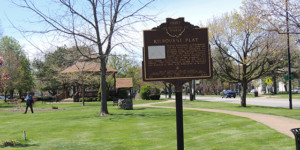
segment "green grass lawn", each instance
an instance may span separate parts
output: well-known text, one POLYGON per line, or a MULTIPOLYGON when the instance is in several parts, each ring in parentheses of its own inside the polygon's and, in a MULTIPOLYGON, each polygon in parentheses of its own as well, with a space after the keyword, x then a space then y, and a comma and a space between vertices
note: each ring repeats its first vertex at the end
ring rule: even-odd
MULTIPOLYGON (((267 95, 259 95, 258 97, 272 98, 283 99, 287 99, 289 98, 289 94, 281 94, 271 95, 267 94, 269 95, 265 94, 267 95)), ((221 97, 221 95, 197 95, 197 97, 221 97)), ((295 99, 300 99, 300 93, 298 94, 292 94, 292 98, 295 99)), ((247 98, 255 98, 254 94, 253 93, 249 93, 248 95, 247 93, 247 98)), ((183 93, 183 98, 185 98, 189 99, 189 95, 185 95, 185 93, 183 93)), ((165 97, 164 93, 162 96, 161 94, 161 98, 165 98, 165 97)), ((175 94, 172 94, 172 96, 175 96, 175 94)), ((240 97, 238 94, 237 97, 240 97)))
MULTIPOLYGON (((263 95, 267 98, 272 98, 285 99, 289 99, 289 94, 277 94, 275 95, 263 95)), ((292 99, 300 99, 300 94, 292 94, 292 99)))
MULTIPOLYGON (((54 105, 63 110, 49 111, 35 111, 35 113, 22 114, 24 111, 0 111, 0 141, 7 140, 13 140, 21 142, 22 145, 18 147, 4 147, 7 149, 28 149, 32 150, 36 149, 40 150, 47 149, 86 149, 121 150, 172 150, 176 149, 176 121, 174 109, 142 108, 134 107, 134 110, 122 110, 112 106, 112 102, 108 102, 110 115, 102 117, 98 116, 100 108, 100 103, 87 103, 83 108, 80 103, 64 104, 59 103, 47 104, 42 104, 39 102, 34 105, 34 109, 43 108, 50 108, 54 105), (24 142, 23 135, 24 130, 26 131, 28 140, 24 142)), ((281 150, 285 149, 294 150, 295 146, 294 139, 280 133, 262 124, 246 118, 218 113, 184 110, 184 127, 185 149, 190 150, 234 150, 238 149, 247 150, 259 149, 272 150, 276 149, 281 150)), ((0 103, 0 109, 12 109, 6 104, 0 103)), ((134 103, 146 103, 154 101, 134 101, 134 103)))
MULTIPOLYGON (((273 95, 267 94, 265 95, 259 95, 258 97, 272 98, 281 99, 289 99, 289 94, 279 94, 273 95)), ((197 95, 197 97, 221 97, 221 95, 197 95)), ((300 99, 300 93, 298 94, 292 94, 292 98, 295 99, 300 99)), ((247 94, 247 98, 255 98, 254 94, 249 94, 251 93, 247 94)), ((189 95, 185 95, 183 92, 183 98, 187 97, 185 98, 189 99, 189 95)), ((238 98, 241 96, 237 95, 238 98)))
MULTIPOLYGON (((221 97, 221 95, 197 95, 197 97, 221 97)), ((254 94, 247 94, 247 98, 254 98, 254 94)), ((189 99, 189 95, 183 95, 183 98, 187 97, 185 98, 189 99)), ((237 97, 240 97, 238 94, 237 97)), ((257 96, 260 97, 262 96, 257 96)))
MULTIPOLYGON (((183 106, 185 107, 198 108, 219 109, 222 110, 228 110, 246 112, 259 113, 280 116, 297 119, 300 120, 300 109, 293 109, 281 108, 269 107, 261 106, 247 105, 247 107, 241 107, 240 104, 225 103, 219 102, 200 101, 198 100, 194 101, 184 100, 184 103, 187 104, 183 106)), ((164 106, 170 106, 175 107, 175 104, 173 103, 168 103, 164 104, 157 104, 155 105, 164 106)))

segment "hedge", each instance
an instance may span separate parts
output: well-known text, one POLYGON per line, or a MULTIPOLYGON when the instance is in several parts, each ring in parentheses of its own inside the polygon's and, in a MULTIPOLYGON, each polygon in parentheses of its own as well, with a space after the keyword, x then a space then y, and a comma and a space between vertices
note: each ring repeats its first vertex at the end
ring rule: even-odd
POLYGON ((145 100, 159 100, 160 98, 160 91, 161 91, 159 87, 153 84, 147 84, 149 85, 145 85, 141 87, 140 94, 141 98, 145 100), (151 87, 155 87, 156 93, 157 94, 151 94, 151 87))
MULTIPOLYGON (((85 102, 92 102, 99 101, 97 97, 85 97, 84 100, 85 98, 85 102)), ((79 98, 79 102, 82 102, 82 98, 79 98)))

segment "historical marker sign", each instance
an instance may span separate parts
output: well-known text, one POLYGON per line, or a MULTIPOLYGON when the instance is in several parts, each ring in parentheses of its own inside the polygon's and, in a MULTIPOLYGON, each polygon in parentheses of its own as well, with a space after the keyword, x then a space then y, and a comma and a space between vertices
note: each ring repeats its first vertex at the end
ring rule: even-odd
POLYGON ((146 81, 163 81, 183 79, 187 80, 208 78, 212 78, 212 67, 211 56, 209 47, 208 34, 208 28, 201 28, 194 26, 187 22, 184 22, 184 18, 172 19, 168 18, 166 23, 161 24, 159 27, 149 30, 144 31, 144 48, 143 55, 144 59, 143 64, 143 79, 146 81))
POLYGON ((180 150, 184 150, 183 116, 182 99, 182 84, 193 79, 210 78, 212 77, 212 65, 208 40, 208 28, 201 28, 194 26, 187 22, 184 22, 184 18, 172 19, 168 18, 166 22, 151 30, 144 31, 143 68, 143 80, 148 81, 165 81, 173 83, 175 85, 176 95, 176 117, 177 139, 177 148, 180 150))

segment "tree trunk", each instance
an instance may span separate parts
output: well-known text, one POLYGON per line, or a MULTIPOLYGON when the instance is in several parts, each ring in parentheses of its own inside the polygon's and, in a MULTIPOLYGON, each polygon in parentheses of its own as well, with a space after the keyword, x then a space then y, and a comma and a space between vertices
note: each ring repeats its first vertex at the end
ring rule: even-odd
POLYGON ((168 92, 169 99, 173 98, 172 97, 172 84, 167 84, 168 92))
POLYGON ((21 99, 22 95, 22 91, 20 90, 18 90, 19 95, 19 99, 21 99))
POLYGON ((82 106, 85 106, 85 88, 83 84, 82 84, 81 88, 82 96, 82 106))
POLYGON ((287 85, 288 84, 284 83, 284 89, 286 93, 287 91, 287 85))
POLYGON ((76 92, 76 88, 77 87, 73 86, 73 92, 72 96, 73 98, 76 92))
POLYGON ((273 76, 272 80, 273 78, 273 84, 274 92, 273 90, 274 94, 277 94, 277 85, 276 76, 273 76))
POLYGON ((7 102, 7 98, 6 100, 7 96, 7 91, 5 91, 5 96, 4 101, 7 102))
POLYGON ((248 88, 247 83, 245 80, 243 80, 242 85, 241 101, 241 105, 242 107, 246 107, 246 103, 247 89, 248 88))
POLYGON ((107 90, 106 86, 107 88, 106 81, 106 58, 104 57, 105 58, 101 58, 101 75, 100 80, 101 86, 100 84, 101 88, 101 105, 100 114, 98 115, 103 116, 104 116, 108 114, 109 114, 107 107, 107 95, 106 88, 107 90))
POLYGON ((192 85, 192 81, 189 82, 189 87, 190 91, 189 89, 190 97, 190 101, 193 101, 193 96, 192 87, 193 89, 192 85))
POLYGON ((10 90, 10 96, 12 100, 14 98, 13 94, 14 96, 14 90, 12 90, 14 89, 10 90))

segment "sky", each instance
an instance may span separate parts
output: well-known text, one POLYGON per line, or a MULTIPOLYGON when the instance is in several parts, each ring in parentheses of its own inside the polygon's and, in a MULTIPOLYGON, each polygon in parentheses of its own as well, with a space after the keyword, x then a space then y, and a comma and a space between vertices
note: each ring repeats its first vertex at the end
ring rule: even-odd
MULTIPOLYGON (((219 16, 224 13, 239 9, 242 4, 242 0, 156 0, 151 7, 151 9, 146 11, 150 14, 157 14, 157 19, 163 21, 161 22, 148 24, 148 28, 147 25, 144 30, 150 29, 159 25, 165 22, 165 18, 175 18, 184 17, 186 22, 190 22, 191 24, 198 25, 201 23, 205 25, 207 20, 215 16, 219 16)), ((38 58, 41 56, 41 52, 34 47, 24 38, 20 32, 13 27, 14 26, 20 27, 26 30, 27 29, 38 28, 38 24, 30 23, 27 21, 34 17, 33 15, 21 8, 13 4, 8 0, 0 0, 0 32, 2 32, 4 36, 9 36, 14 38, 19 41, 19 42, 30 59, 31 60, 36 57, 38 58)), ((42 38, 37 36, 38 37, 34 37, 32 42, 39 46, 45 49, 51 47, 38 39, 42 38)), ((39 0, 38 2, 42 5, 47 5, 44 0, 43 1, 39 0)), ((142 39, 140 42, 142 43, 142 39)), ((142 36, 142 30, 141 33, 142 36)))

